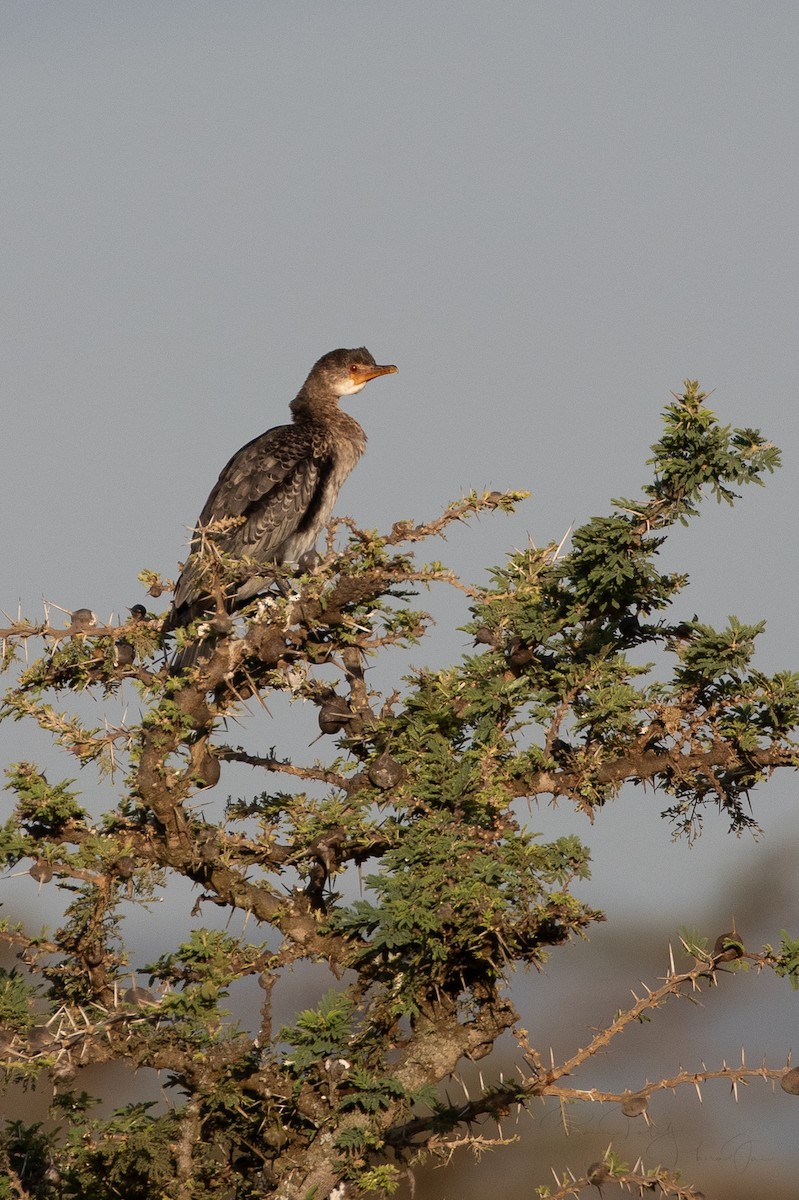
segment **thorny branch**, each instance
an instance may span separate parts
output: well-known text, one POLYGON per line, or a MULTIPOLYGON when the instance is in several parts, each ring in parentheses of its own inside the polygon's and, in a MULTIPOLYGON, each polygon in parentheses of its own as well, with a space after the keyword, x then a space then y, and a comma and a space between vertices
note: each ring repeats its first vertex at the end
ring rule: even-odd
POLYGON ((640 1159, 632 1170, 625 1169, 604 1170, 601 1163, 593 1164, 583 1177, 575 1177, 570 1171, 568 1180, 564 1177, 559 1179, 556 1171, 552 1171, 557 1187, 556 1191, 537 1192, 540 1196, 546 1195, 546 1200, 569 1200, 591 1189, 591 1195, 603 1195, 602 1185, 616 1183, 622 1191, 642 1197, 655 1195, 670 1197, 674 1200, 696 1200, 703 1195, 691 1185, 683 1184, 675 1174, 661 1167, 646 1171, 640 1159))
MULTIPOLYGON (((516 1029, 516 1038, 527 1062, 535 1068, 531 1077, 518 1068, 518 1079, 506 1079, 502 1074, 496 1084, 487 1085, 480 1076, 479 1095, 472 1098, 460 1076, 454 1076, 464 1092, 465 1102, 449 1105, 449 1116, 454 1124, 469 1127, 481 1118, 489 1117, 499 1122, 513 1107, 552 1097, 562 1100, 627 1105, 631 1100, 635 1102, 627 1115, 646 1117, 647 1099, 654 1092, 692 1085, 702 1101, 701 1083, 717 1079, 728 1079, 736 1099, 738 1085, 752 1079, 780 1081, 787 1068, 748 1067, 742 1049, 740 1066, 703 1067, 700 1071, 682 1070, 672 1077, 645 1084, 635 1091, 612 1092, 596 1088, 576 1088, 564 1086, 559 1082, 591 1060, 629 1026, 639 1022, 644 1014, 659 1009, 669 997, 693 998, 703 981, 714 987, 718 982, 717 976, 727 958, 721 954, 707 956, 690 970, 679 974, 675 969, 672 955, 669 970, 661 986, 655 990, 643 985, 645 996, 636 997, 633 1005, 621 1012, 585 1046, 564 1062, 545 1067, 540 1053, 529 1044, 525 1030, 516 1029)), ((394 1146, 423 1146, 432 1152, 440 1152, 448 1147, 457 1148, 462 1142, 434 1132, 435 1123, 428 1117, 421 1116, 392 1129, 386 1138, 394 1146)), ((746 954, 761 969, 770 965, 766 956, 746 954)))

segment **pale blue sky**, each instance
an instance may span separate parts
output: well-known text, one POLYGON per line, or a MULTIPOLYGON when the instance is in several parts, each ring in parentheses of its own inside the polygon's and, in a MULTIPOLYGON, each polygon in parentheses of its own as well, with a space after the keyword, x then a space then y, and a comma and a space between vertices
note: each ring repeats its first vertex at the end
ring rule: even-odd
MULTIPOLYGON (((645 481, 644 458, 659 432, 658 411, 686 376, 701 379, 724 421, 758 425, 785 449, 785 467, 764 491, 749 492, 735 511, 713 509, 664 551, 664 563, 693 575, 684 615, 770 621, 760 661, 766 669, 799 665, 794 643, 799 452, 797 313, 799 165, 797 161, 799 5, 709 0, 699 3, 477 2, 71 2, 5 0, 0 16, 3 349, 0 364, 4 548, 0 606, 38 614, 43 596, 68 608, 89 605, 104 617, 143 598, 135 575, 144 565, 172 575, 191 526, 222 464, 245 440, 279 422, 314 359, 335 346, 364 344, 401 373, 375 383, 348 405, 369 435, 369 450, 337 505, 367 527, 430 516, 470 487, 519 487, 534 494, 515 518, 494 518, 434 549, 474 578, 513 544, 545 543, 645 481)), ((748 868, 753 845, 711 832, 693 851, 670 849, 656 798, 635 793, 592 833, 600 902, 621 919, 631 891, 613 893, 620 853, 648 890, 637 897, 672 925, 716 901, 722 881, 748 868)), ((785 778, 756 799, 772 848, 795 828, 795 783, 785 778)), ((416 663, 463 646, 463 635, 442 635, 441 649, 417 652, 416 663)), ((578 827, 561 809, 547 827, 578 827)))

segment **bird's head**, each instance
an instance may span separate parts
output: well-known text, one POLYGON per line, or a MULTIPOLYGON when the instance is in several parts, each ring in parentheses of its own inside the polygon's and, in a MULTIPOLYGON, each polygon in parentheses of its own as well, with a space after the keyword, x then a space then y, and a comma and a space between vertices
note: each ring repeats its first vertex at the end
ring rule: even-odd
POLYGON ((397 372, 396 365, 378 365, 372 355, 365 347, 354 349, 338 349, 328 353, 318 360, 312 369, 305 384, 306 389, 317 393, 322 392, 339 397, 354 394, 362 390, 367 382, 379 376, 397 372))

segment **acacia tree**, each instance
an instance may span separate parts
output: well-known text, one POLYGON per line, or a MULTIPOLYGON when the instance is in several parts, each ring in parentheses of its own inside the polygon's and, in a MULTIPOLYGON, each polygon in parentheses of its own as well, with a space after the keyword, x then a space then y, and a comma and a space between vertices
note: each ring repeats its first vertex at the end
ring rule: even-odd
MULTIPOLYGON (((671 818, 687 833, 712 814, 736 831, 750 825, 749 792, 778 768, 796 766, 799 677, 787 671, 768 677, 751 666, 758 625, 714 629, 676 609, 686 577, 657 570, 657 552, 670 526, 696 518, 702 495, 733 503, 736 488, 775 468, 779 452, 755 430, 721 427, 694 382, 664 413, 664 432, 649 461, 653 482, 572 533, 571 546, 516 551, 480 586, 468 586, 438 562, 417 565, 411 548, 478 512, 512 509, 523 493, 470 495, 427 524, 398 523, 384 537, 341 521, 349 536, 339 549, 332 530, 321 565, 250 605, 237 619, 216 618, 177 637, 206 637, 205 660, 184 674, 171 674, 162 648, 161 617, 137 609, 124 625, 100 626, 83 610, 64 628, 15 620, 2 632, 5 666, 23 660, 1 708, 4 719, 35 721, 88 772, 99 771, 106 812, 81 800, 71 778, 55 782, 33 763, 17 762, 7 772, 14 805, 0 836, 1 861, 64 893, 63 922, 54 933, 5 922, 0 937, 22 961, 0 975, 0 1057, 7 1081, 49 1081, 54 1091, 49 1124, 7 1123, 0 1139, 1 1196, 111 1199, 274 1197, 284 1200, 393 1192, 420 1157, 488 1140, 479 1123, 514 1107, 591 1100, 644 1117, 651 1092, 714 1078, 779 1080, 785 1093, 799 1094, 799 1069, 712 1065, 617 1094, 592 1085, 592 1059, 630 1025, 682 995, 704 992, 742 960, 799 981, 799 942, 752 951, 733 932, 687 943, 684 970, 673 962, 665 978, 563 1061, 548 1061, 518 1023, 507 980, 517 965, 538 965, 603 915, 572 895, 571 884, 588 877, 588 849, 574 836, 543 842, 524 825, 519 800, 547 796, 573 804, 593 822, 629 782, 667 793, 671 818), (378 695, 365 669, 391 648, 414 646, 428 631, 428 619, 411 605, 419 588, 437 582, 467 595, 475 650, 451 667, 394 680, 378 695), (232 719, 280 694, 317 705, 325 759, 231 742, 232 719), (100 1119, 81 1083, 83 1067, 120 1060, 170 1076, 173 1106, 130 1105, 100 1119), (150 963, 130 962, 124 933, 127 915, 171 894, 177 875, 196 886, 196 904, 182 916, 186 936, 150 963), (275 985, 302 959, 326 966, 330 990, 281 1029, 272 1026, 275 985), (455 1104, 445 1087, 464 1059, 481 1060, 507 1030, 516 1035, 519 1068, 513 1078, 486 1076, 455 1104), (79 699, 87 690, 111 707, 122 688, 138 688, 143 717, 91 727, 79 699), (261 771, 264 790, 209 807, 206 802, 232 762, 261 771), (249 977, 264 991, 258 1028, 247 1028, 225 1013, 226 995, 249 977), (212 903, 244 918, 221 932, 202 923, 212 903)), ((611 1152, 538 1194, 564 1198, 616 1183, 676 1198, 702 1195, 655 1165, 628 1168, 611 1152)), ((254 568, 219 555, 210 534, 205 553, 210 591, 254 568)), ((154 597, 166 586, 149 571, 142 577, 154 597)))

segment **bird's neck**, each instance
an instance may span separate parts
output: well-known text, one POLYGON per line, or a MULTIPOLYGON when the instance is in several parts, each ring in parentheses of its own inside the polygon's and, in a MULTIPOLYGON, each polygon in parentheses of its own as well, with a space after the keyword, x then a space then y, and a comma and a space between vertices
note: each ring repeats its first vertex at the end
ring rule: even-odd
POLYGON ((339 406, 339 397, 328 391, 317 391, 304 386, 291 403, 290 407, 294 421, 310 418, 315 418, 321 420, 336 420, 345 416, 339 406))
POLYGON ((323 427, 336 443, 350 445, 354 455, 353 464, 364 451, 366 444, 366 435, 357 421, 339 407, 339 398, 329 393, 312 392, 304 387, 290 405, 293 423, 297 425, 314 425, 318 428, 323 427))

